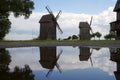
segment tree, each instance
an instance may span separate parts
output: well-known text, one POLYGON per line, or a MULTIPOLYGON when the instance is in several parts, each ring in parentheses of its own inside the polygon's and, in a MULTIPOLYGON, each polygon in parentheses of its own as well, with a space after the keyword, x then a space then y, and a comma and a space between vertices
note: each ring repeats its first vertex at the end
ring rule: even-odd
POLYGON ((0 39, 1 41, 4 37, 9 31, 9 29, 11 28, 10 24, 11 26, 11 21, 10 23, 9 19, 5 18, 1 18, 0 23, 0 39))
POLYGON ((74 35, 72 36, 72 40, 77 39, 78 39, 78 36, 74 35))
POLYGON ((25 19, 29 18, 30 14, 32 14, 32 10, 34 9, 34 5, 33 1, 29 0, 0 0, 0 40, 4 38, 7 33, 9 33, 9 29, 11 28, 11 23, 9 19, 9 16, 12 11, 15 17, 18 17, 23 15, 25 18, 25 19))
POLYGON ((101 33, 97 32, 95 33, 96 37, 98 37, 100 41, 100 38, 102 35, 101 33))
POLYGON ((113 33, 111 33, 104 36, 104 38, 108 40, 108 39, 112 40, 110 39, 115 39, 116 37, 117 36, 113 33))
POLYGON ((70 40, 72 37, 70 36, 66 39, 70 40))
POLYGON ((91 33, 91 38, 94 38, 95 41, 95 36, 96 36, 94 32, 92 35, 91 33))

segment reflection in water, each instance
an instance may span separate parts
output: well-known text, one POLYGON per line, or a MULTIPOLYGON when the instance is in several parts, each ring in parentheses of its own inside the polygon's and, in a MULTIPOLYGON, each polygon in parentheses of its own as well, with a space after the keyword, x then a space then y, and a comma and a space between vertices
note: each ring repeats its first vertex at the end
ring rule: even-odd
POLYGON ((117 63, 117 71, 114 72, 115 76, 117 80, 120 80, 120 48, 115 49, 111 48, 110 50, 111 54, 110 59, 111 57, 111 60, 117 63))
POLYGON ((61 70, 59 64, 57 62, 60 57, 61 53, 62 55, 62 49, 61 51, 57 56, 56 53, 56 47, 40 47, 40 61, 39 61, 43 68, 49 69, 48 73, 46 75, 47 78, 53 70, 55 66, 56 66, 60 73, 61 73, 61 70))
POLYGON ((120 80, 119 75, 120 77, 120 59, 119 61, 120 52, 119 54, 120 49, 110 49, 111 54, 109 57, 109 49, 107 48, 102 48, 100 51, 99 48, 95 49, 90 47, 91 48, 85 47, 75 47, 77 48, 69 47, 62 47, 62 48, 64 51, 64 52, 61 50, 61 47, 39 47, 39 48, 35 48, 32 54, 32 48, 26 48, 4 49, 0 49, 0 80, 23 80, 24 77, 24 80, 66 80, 83 80, 81 79, 88 80, 115 80, 114 77, 114 73, 117 80, 120 80), (59 63, 64 71, 60 75, 61 71, 60 66, 58 65, 58 61, 59 59, 59 63), (48 69, 48 72, 44 74, 45 70, 44 68, 48 69), (117 64, 117 69, 115 72, 115 66, 116 68, 115 61, 117 64), (56 69, 57 67, 60 72, 60 74, 56 69), (93 65, 94 62, 94 67, 92 67, 90 66, 93 65), (90 59, 91 61, 91 65, 90 64, 90 59), (24 64, 29 64, 29 66, 27 65, 24 64), (60 51, 60 53, 56 53, 60 51), (52 70, 53 71, 55 72, 52 73, 52 70), (40 49, 40 52, 38 52, 39 50, 40 49), (51 72, 52 74, 50 77, 51 72), (62 55, 62 56, 59 55, 63 54, 62 55), (112 58, 111 59, 111 60, 108 59, 112 58), (88 75, 87 76, 87 77, 84 76, 88 75), (20 66, 15 66, 18 65, 20 66), (40 58, 39 56, 40 54, 40 58), (39 63, 38 61, 39 59, 39 63), (41 67, 40 65, 41 63, 41 67))
POLYGON ((7 50, 2 48, 1 50, 0 48, 0 80, 34 80, 34 74, 33 76, 32 71, 29 66, 30 65, 25 65, 24 68, 21 68, 17 66, 15 67, 13 72, 10 71, 9 65, 11 61, 11 56, 9 55, 9 51, 7 51, 7 50))
POLYGON ((79 47, 80 51, 80 55, 79 56, 80 61, 88 61, 89 57, 90 58, 91 64, 91 66, 93 66, 92 59, 91 60, 91 55, 93 51, 93 48, 91 52, 90 53, 90 48, 88 47, 79 47))
POLYGON ((11 61, 11 56, 10 56, 8 51, 6 49, 2 48, 1 50, 0 48, 0 80, 9 80, 10 75, 9 71, 9 67, 8 67, 11 61))

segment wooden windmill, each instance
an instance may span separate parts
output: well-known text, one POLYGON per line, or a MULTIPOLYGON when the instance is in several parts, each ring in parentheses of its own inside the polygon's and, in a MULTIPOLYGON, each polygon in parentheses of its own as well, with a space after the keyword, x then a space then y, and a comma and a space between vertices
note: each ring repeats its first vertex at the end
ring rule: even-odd
POLYGON ((46 75, 46 77, 50 77, 49 76, 53 71, 55 67, 56 66, 60 73, 62 72, 58 63, 57 62, 60 57, 60 55, 61 55, 63 51, 61 50, 59 54, 57 56, 56 53, 56 47, 40 47, 40 61, 39 61, 43 68, 49 69, 46 75))
POLYGON ((80 51, 79 60, 82 61, 88 61, 90 58, 91 66, 93 66, 93 64, 91 56, 93 52, 93 48, 90 53, 90 48, 88 47, 79 47, 80 51))
POLYGON ((93 17, 91 17, 90 24, 87 22, 80 22, 79 26, 80 30, 80 32, 79 36, 80 40, 90 40, 91 37, 90 30, 93 35, 93 32, 91 26, 93 17))
POLYGON ((45 15, 43 15, 39 22, 40 24, 40 33, 38 39, 44 40, 48 39, 52 39, 52 40, 56 39, 56 26, 60 32, 63 33, 63 32, 60 27, 57 21, 60 16, 60 15, 62 11, 60 10, 56 17, 54 15, 50 8, 47 6, 46 7, 46 8, 49 14, 45 15))

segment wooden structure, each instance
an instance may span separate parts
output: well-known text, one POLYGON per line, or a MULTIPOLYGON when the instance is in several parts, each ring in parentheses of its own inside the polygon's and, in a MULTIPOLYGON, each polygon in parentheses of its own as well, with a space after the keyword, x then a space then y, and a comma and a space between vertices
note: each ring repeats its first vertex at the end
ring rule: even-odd
POLYGON ((49 75, 53 70, 55 66, 56 66, 60 73, 61 73, 61 70, 59 64, 57 62, 59 58, 62 53, 62 50, 57 56, 56 51, 56 47, 40 47, 40 60, 39 61, 43 68, 49 69, 48 73, 46 75, 47 78, 49 75))
POLYGON ((91 37, 90 32, 90 24, 89 26, 88 22, 80 22, 79 26, 80 30, 80 34, 79 35, 80 40, 90 40, 91 37))
POLYGON ((79 47, 80 51, 80 53, 79 57, 80 61, 88 61, 88 59, 89 59, 91 55, 90 50, 90 48, 84 47, 79 47))
POLYGON ((117 65, 116 68, 117 66, 117 71, 114 71, 114 72, 116 79, 116 80, 120 80, 120 48, 116 48, 118 49, 110 49, 110 54, 111 52, 110 59, 118 64, 117 65))
POLYGON ((39 39, 43 40, 50 39, 56 39, 56 25, 52 18, 52 16, 48 14, 49 15, 46 15, 42 16, 41 20, 39 21, 40 25, 40 32, 39 39))
POLYGON ((114 12, 118 13, 117 14, 116 19, 117 17, 116 21, 110 23, 110 33, 114 32, 112 33, 116 34, 116 40, 120 40, 120 0, 117 0, 117 2, 114 9, 114 12))
POLYGON ((53 69, 56 63, 56 47, 40 47, 40 61, 39 61, 43 68, 52 69, 53 69))
POLYGON ((90 58, 91 66, 93 66, 93 64, 92 60, 91 55, 93 51, 93 48, 91 52, 90 53, 90 48, 88 47, 79 47, 80 55, 79 56, 79 60, 82 61, 88 61, 90 58))
POLYGON ((61 13, 61 9, 59 12, 56 17, 55 17, 50 9, 51 8, 46 7, 46 8, 49 13, 50 14, 44 15, 43 15, 39 22, 40 24, 40 31, 38 39, 44 40, 51 39, 53 40, 56 39, 56 27, 58 27, 58 28, 61 32, 62 33, 63 33, 60 27, 59 28, 59 23, 58 25, 57 21, 61 13))
POLYGON ((80 33, 79 31, 80 35, 79 33, 79 39, 82 40, 90 40, 91 37, 90 30, 93 35, 93 32, 91 26, 93 17, 92 15, 90 22, 90 24, 87 23, 89 22, 80 22, 79 25, 80 33))

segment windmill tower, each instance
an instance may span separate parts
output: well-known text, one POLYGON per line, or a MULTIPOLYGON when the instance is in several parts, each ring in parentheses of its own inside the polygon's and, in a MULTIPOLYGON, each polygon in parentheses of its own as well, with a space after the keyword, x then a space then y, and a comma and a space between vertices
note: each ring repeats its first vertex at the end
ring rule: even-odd
POLYGON ((60 27, 58 23, 57 22, 58 18, 60 17, 61 11, 61 9, 59 12, 56 17, 55 17, 53 13, 48 6, 46 8, 49 13, 50 14, 44 15, 43 15, 39 22, 40 24, 40 31, 38 39, 44 40, 51 39, 53 40, 56 39, 56 26, 58 28, 61 33, 63 33, 63 32, 60 27))
POLYGON ((88 22, 80 22, 79 26, 80 32, 79 36, 80 40, 90 40, 91 36, 90 31, 90 29, 93 34, 93 32, 91 26, 93 17, 91 17, 91 20, 89 25, 88 22))
POLYGON ((116 33, 116 40, 120 40, 120 0, 117 0, 117 2, 114 9, 114 12, 118 13, 117 14, 116 19, 117 17, 116 21, 110 23, 110 32, 114 32, 115 35, 116 33))

